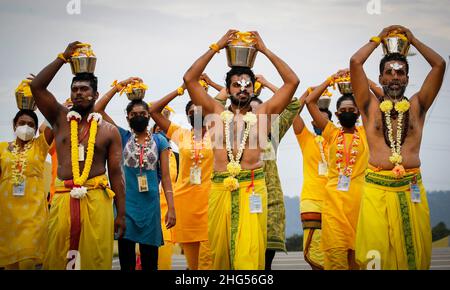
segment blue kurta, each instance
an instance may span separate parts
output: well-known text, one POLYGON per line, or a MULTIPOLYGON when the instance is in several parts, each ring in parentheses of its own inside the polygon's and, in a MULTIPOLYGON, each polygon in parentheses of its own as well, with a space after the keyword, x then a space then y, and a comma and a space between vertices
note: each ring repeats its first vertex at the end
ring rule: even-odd
POLYGON ((138 243, 155 246, 159 246, 163 244, 159 195, 159 180, 158 176, 159 158, 161 152, 169 148, 169 144, 165 138, 158 134, 152 134, 149 143, 150 150, 145 157, 147 162, 141 171, 139 164, 139 156, 136 156, 136 152, 140 152, 140 145, 134 143, 134 135, 129 131, 119 127, 122 140, 123 155, 122 164, 125 178, 126 192, 126 229, 124 238, 138 243), (138 181, 138 175, 146 175, 149 190, 145 192, 139 192, 138 181))

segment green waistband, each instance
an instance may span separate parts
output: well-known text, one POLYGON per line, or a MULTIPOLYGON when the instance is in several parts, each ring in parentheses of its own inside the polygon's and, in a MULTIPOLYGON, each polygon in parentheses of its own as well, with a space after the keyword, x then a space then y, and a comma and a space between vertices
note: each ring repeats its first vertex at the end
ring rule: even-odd
MULTIPOLYGON (((219 183, 223 182, 224 179, 230 176, 230 175, 227 171, 225 172, 214 172, 211 179, 213 183, 219 183)), ((242 170, 238 176, 236 176, 239 182, 251 181, 251 174, 252 170, 242 170)), ((264 172, 262 168, 259 168, 254 170, 254 180, 264 179, 264 172)))
POLYGON ((413 179, 413 178, 417 177, 417 183, 421 183, 421 175, 420 173, 414 174, 408 174, 401 178, 396 178, 391 176, 387 176, 382 174, 372 173, 374 172, 367 172, 365 178, 366 182, 369 183, 382 186, 395 188, 396 187, 401 187, 409 185, 413 179))

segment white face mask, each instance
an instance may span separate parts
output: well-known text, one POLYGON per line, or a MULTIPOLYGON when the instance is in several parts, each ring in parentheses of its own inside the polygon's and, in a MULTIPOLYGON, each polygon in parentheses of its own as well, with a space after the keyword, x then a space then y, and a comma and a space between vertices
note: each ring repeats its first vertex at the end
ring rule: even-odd
POLYGON ((15 134, 18 138, 24 141, 28 141, 32 139, 35 135, 35 129, 32 128, 27 125, 22 125, 24 126, 20 126, 16 127, 15 134))

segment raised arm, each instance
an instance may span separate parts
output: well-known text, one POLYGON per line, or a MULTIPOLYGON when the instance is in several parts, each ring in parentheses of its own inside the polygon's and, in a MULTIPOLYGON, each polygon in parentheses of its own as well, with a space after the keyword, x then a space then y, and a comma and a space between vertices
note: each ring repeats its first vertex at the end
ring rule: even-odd
POLYGON ((395 25, 394 26, 390 26, 383 29, 378 36, 378 39, 375 39, 368 42, 353 55, 350 60, 350 70, 351 82, 356 104, 360 111, 365 115, 367 115, 370 102, 374 99, 374 94, 370 91, 368 79, 363 67, 364 64, 368 58, 379 45, 382 39, 386 37, 390 31, 391 31, 400 27, 395 25))
POLYGON ((207 65, 215 54, 225 47, 233 35, 238 30, 229 30, 221 39, 197 60, 194 63, 188 70, 185 74, 183 78, 185 85, 194 104, 198 106, 202 106, 203 112, 206 114, 208 114, 216 112, 220 112, 223 108, 218 102, 208 96, 208 95, 201 85, 198 82, 202 73, 205 69, 207 65))
POLYGON ((217 102, 218 102, 223 106, 225 106, 228 98, 228 95, 227 90, 224 86, 224 88, 222 88, 218 95, 214 98, 217 102))
POLYGON ((117 211, 117 214, 114 225, 114 231, 118 233, 121 238, 124 234, 126 225, 125 224, 125 185, 124 178, 121 166, 122 155, 121 138, 117 128, 112 127, 112 133, 111 142, 108 151, 108 174, 111 185, 111 189, 115 192, 114 200, 117 211))
POLYGON ((56 74, 60 69, 66 62, 76 50, 77 46, 80 42, 76 41, 77 42, 70 43, 64 52, 61 54, 41 71, 38 74, 32 81, 30 84, 30 86, 33 96, 37 106, 41 112, 48 121, 52 126, 56 121, 58 116, 61 112, 65 112, 68 110, 65 107, 58 103, 56 99, 53 94, 49 92, 47 88, 50 83, 53 79, 56 74))
POLYGON ((256 39, 256 43, 255 48, 267 57, 275 67, 280 75, 284 83, 274 94, 270 99, 258 107, 257 111, 258 113, 273 114, 280 114, 284 110, 291 100, 300 82, 299 79, 293 70, 281 59, 275 54, 266 47, 260 36, 258 32, 252 30, 252 32, 256 39))
POLYGON ((205 81, 208 85, 212 87, 219 92, 224 88, 224 87, 211 80, 207 74, 205 73, 203 73, 200 78, 200 79, 205 81))
POLYGON ((431 70, 426 77, 420 90, 417 94, 418 100, 421 107, 425 112, 430 108, 436 97, 441 87, 443 80, 446 66, 446 62, 439 54, 416 38, 415 37, 410 30, 404 27, 400 27, 400 31, 404 32, 410 42, 426 60, 431 66, 431 70))
POLYGON ((116 93, 120 91, 126 86, 130 83, 135 82, 143 82, 141 78, 135 77, 131 77, 127 79, 118 83, 112 87, 109 91, 98 100, 97 101, 94 106, 94 111, 100 113, 105 120, 110 123, 117 127, 117 126, 110 116, 105 111, 107 106, 116 93))
POLYGON ((368 78, 369 87, 370 91, 379 99, 384 97, 384 93, 383 89, 376 84, 376 83, 369 79, 368 78))
POLYGON ((301 133, 303 131, 305 124, 303 120, 300 116, 300 114, 306 101, 307 96, 308 98, 309 92, 308 90, 304 92, 304 93, 300 98, 299 100, 300 104, 300 109, 297 115, 294 119, 293 121, 293 125, 294 133, 297 135, 301 133))
MULTIPOLYGON (((164 131, 166 134, 169 129, 171 123, 172 122, 168 119, 161 113, 165 106, 166 106, 181 93, 178 89, 170 93, 161 99, 153 103, 152 104, 149 109, 149 112, 152 118, 160 129, 164 131)), ((184 89, 184 84, 180 87, 184 89)))
POLYGON ((308 110, 314 121, 319 129, 324 130, 329 121, 321 112, 317 103, 319 99, 325 90, 327 89, 330 84, 330 78, 327 79, 327 80, 320 85, 314 88, 314 90, 307 95, 306 99, 306 103, 308 110))
POLYGON ((279 89, 279 88, 267 80, 264 76, 259 74, 259 75, 254 76, 256 77, 256 81, 260 82, 262 86, 262 88, 267 88, 274 93, 276 93, 279 89))

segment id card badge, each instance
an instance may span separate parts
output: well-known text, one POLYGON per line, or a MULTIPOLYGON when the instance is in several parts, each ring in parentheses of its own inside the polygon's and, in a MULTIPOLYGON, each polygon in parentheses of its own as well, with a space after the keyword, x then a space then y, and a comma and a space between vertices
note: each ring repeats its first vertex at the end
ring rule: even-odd
POLYGON ((13 185, 13 196, 18 196, 16 197, 24 196, 25 192, 25 183, 23 182, 17 185, 13 185))
POLYGON ((421 203, 420 189, 417 183, 417 181, 416 177, 414 177, 410 184, 411 200, 414 203, 421 203))
POLYGON ((250 213, 254 214, 257 213, 261 213, 263 212, 262 205, 262 198, 260 194, 255 194, 254 192, 249 196, 250 202, 250 213))
POLYGON ((349 190, 350 182, 350 177, 348 176, 343 175, 339 175, 338 180, 337 190, 342 191, 348 192, 347 191, 349 190))
POLYGON ((138 183, 139 192, 147 192, 149 190, 148 187, 147 176, 145 175, 137 175, 138 183))
POLYGON ((318 175, 321 176, 327 176, 328 174, 328 167, 326 162, 321 162, 323 161, 319 162, 318 167, 318 175))
POLYGON ((79 156, 78 161, 83 161, 85 160, 85 156, 84 156, 85 154, 84 145, 80 144, 78 146, 78 154, 79 156))
POLYGON ((201 183, 201 168, 196 167, 192 167, 190 171, 190 183, 196 185, 200 185, 201 183))

